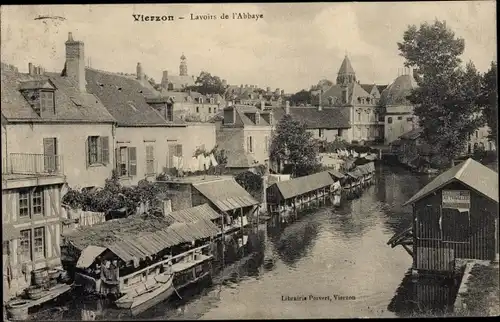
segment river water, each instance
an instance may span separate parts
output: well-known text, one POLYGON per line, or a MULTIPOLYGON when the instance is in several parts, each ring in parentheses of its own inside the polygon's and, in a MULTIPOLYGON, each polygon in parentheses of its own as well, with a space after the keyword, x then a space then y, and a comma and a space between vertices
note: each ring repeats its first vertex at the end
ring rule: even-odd
MULTIPOLYGON (((180 293, 183 298, 160 304, 136 317, 142 319, 211 319, 322 318, 390 317, 413 315, 416 307, 420 309, 419 314, 426 314, 426 307, 439 309, 453 301, 453 286, 443 283, 412 282, 410 277, 404 277, 413 262, 410 256, 402 247, 392 248, 386 244, 391 236, 411 225, 411 209, 400 206, 430 180, 430 176, 418 176, 401 169, 391 169, 385 166, 378 166, 374 185, 369 187, 360 198, 344 202, 338 210, 326 205, 302 216, 296 221, 283 227, 279 223, 264 225, 249 238, 248 253, 239 261, 225 268, 223 272, 217 275, 211 285, 204 285, 180 293), (306 298, 302 301, 287 300, 287 297, 306 298)), ((83 300, 81 296, 74 294, 64 300, 59 311, 49 311, 38 318, 78 320, 83 318, 97 320, 127 318, 121 311, 106 308, 107 304, 94 300, 83 300)))

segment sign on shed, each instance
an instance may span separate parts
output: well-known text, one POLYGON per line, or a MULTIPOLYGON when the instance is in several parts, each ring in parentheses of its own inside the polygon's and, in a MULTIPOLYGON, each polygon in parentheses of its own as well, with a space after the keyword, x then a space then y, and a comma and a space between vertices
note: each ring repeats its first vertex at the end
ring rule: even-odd
POLYGON ((442 208, 461 208, 470 209, 470 190, 442 190, 442 208))

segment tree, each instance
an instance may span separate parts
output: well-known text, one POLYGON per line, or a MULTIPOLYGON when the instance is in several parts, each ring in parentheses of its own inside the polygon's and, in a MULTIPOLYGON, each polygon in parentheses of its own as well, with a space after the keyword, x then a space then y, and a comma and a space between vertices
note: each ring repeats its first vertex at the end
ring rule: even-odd
POLYGON ((404 34, 402 43, 398 43, 400 54, 406 59, 405 66, 414 68, 414 76, 418 86, 408 97, 410 101, 414 106, 414 111, 419 120, 419 125, 424 129, 422 137, 426 142, 435 147, 435 150, 449 162, 465 150, 469 135, 485 122, 479 116, 480 109, 478 100, 481 83, 481 77, 471 61, 464 69, 461 65, 461 60, 459 56, 463 53, 465 46, 464 39, 456 38, 454 32, 447 27, 445 22, 436 21, 432 24, 424 23, 418 28, 414 25, 408 27, 404 34))
POLYGON ((276 161, 280 166, 282 162, 291 165, 292 171, 292 175, 297 176, 304 176, 316 172, 320 167, 318 159, 318 150, 314 141, 311 133, 307 131, 305 124, 294 119, 289 115, 285 115, 279 122, 272 139, 270 155, 272 160, 276 161))
POLYGON ((296 105, 305 104, 303 105, 311 104, 311 93, 310 91, 302 90, 292 95, 290 99, 292 105, 296 105))
POLYGON ((333 82, 329 80, 325 79, 321 80, 320 80, 317 85, 315 85, 311 86, 311 91, 316 91, 321 89, 325 90, 333 85, 333 82))
POLYGON ((235 176, 235 181, 240 185, 255 198, 258 200, 262 200, 262 177, 259 175, 250 171, 242 172, 235 176))
POLYGON ((221 79, 217 76, 212 76, 209 72, 202 71, 195 82, 195 86, 190 86, 185 89, 188 90, 193 90, 198 92, 204 95, 209 94, 220 94, 220 95, 224 94, 225 88, 223 84, 221 79))
POLYGON ((497 80, 497 62, 492 62, 489 70, 483 76, 480 99, 480 104, 483 108, 483 114, 486 122, 490 128, 489 133, 489 138, 494 141, 497 146, 498 151, 497 131, 498 119, 498 103, 497 80))

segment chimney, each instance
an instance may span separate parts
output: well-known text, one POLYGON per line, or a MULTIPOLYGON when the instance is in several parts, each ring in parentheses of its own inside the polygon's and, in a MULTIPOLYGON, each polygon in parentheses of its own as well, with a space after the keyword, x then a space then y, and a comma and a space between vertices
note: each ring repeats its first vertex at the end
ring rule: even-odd
POLYGON ((227 86, 227 82, 224 78, 222 81, 222 86, 226 87, 227 86))
POLYGON ((269 87, 267 87, 266 90, 267 93, 270 93, 271 92, 271 88, 269 87))
POLYGON ((281 95, 284 95, 285 94, 284 90, 281 90, 281 95))
POLYGON ((248 84, 245 84, 245 88, 248 88, 248 84))
POLYGON ((138 62, 136 68, 136 76, 137 80, 138 80, 142 81, 144 78, 144 76, 141 64, 142 63, 138 62))
POLYGON ((285 103, 285 112, 287 115, 290 114, 290 102, 287 100, 285 103))
POLYGON ((240 88, 243 88, 243 84, 242 85, 241 83, 240 88))
POLYGON ((34 75, 34 67, 32 63, 30 62, 28 65, 28 71, 29 75, 34 75))
POLYGON ((162 79, 161 82, 161 86, 166 89, 168 88, 168 71, 164 70, 166 71, 163 71, 162 79))
POLYGON ((76 82, 78 90, 82 92, 86 92, 85 66, 84 43, 80 41, 74 41, 71 31, 68 34, 68 39, 65 43, 66 49, 66 53, 65 76, 72 78, 76 82))

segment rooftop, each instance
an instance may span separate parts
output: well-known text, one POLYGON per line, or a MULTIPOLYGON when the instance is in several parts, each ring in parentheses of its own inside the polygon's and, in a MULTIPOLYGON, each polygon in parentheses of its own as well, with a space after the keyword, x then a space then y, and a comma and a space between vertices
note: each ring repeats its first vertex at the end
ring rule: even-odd
POLYGON ((433 192, 442 188, 452 182, 457 181, 469 187, 473 190, 498 204, 498 173, 492 170, 478 162, 470 158, 465 161, 453 167, 441 174, 425 186, 406 202, 402 206, 415 203, 433 192))
POLYGON ((1 66, 1 107, 2 117, 8 121, 25 122, 81 122, 104 123, 113 123, 116 121, 97 97, 91 94, 79 91, 72 79, 60 75, 56 73, 48 73, 33 75, 19 73, 15 70, 2 63, 1 66), (41 88, 54 90, 55 100, 55 114, 40 116, 22 94, 21 89, 29 89, 41 88))
MULTIPOLYGON (((308 129, 316 129, 320 128, 327 129, 339 129, 350 128, 350 109, 347 107, 342 107, 324 108, 321 110, 315 107, 290 107, 289 112, 292 117, 305 123, 308 129)), ((281 108, 277 108, 273 111, 277 121, 279 121, 286 113, 285 109, 281 108)))

